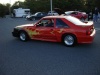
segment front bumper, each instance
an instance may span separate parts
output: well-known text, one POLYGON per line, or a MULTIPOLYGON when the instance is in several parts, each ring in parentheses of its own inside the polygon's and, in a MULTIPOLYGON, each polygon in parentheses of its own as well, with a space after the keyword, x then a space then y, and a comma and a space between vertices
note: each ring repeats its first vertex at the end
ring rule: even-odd
POLYGON ((13 33, 12 31, 12 36, 17 37, 19 37, 19 31, 18 30, 14 28, 13 33))

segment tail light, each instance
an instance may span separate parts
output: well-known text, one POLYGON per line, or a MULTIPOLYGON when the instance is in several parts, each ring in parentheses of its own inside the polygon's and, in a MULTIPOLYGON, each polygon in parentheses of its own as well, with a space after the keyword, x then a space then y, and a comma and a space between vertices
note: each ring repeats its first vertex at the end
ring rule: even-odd
POLYGON ((86 32, 86 35, 89 35, 93 32, 94 28, 95 27, 93 27, 89 28, 86 32))

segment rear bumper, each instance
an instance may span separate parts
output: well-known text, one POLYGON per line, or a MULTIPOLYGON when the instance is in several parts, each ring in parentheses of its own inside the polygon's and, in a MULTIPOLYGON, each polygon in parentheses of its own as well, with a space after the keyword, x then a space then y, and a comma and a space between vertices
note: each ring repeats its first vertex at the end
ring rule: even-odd
POLYGON ((91 35, 87 36, 80 37, 78 40, 78 43, 92 43, 94 39, 96 32, 95 28, 91 35))

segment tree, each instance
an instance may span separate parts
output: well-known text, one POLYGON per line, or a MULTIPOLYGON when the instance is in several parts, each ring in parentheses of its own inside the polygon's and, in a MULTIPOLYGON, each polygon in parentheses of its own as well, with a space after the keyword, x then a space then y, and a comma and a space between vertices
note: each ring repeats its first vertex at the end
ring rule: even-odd
POLYGON ((31 12, 34 13, 40 11, 44 12, 43 11, 45 12, 49 10, 50 10, 50 5, 49 0, 42 0, 44 1, 40 0, 25 0, 25 4, 27 8, 30 8, 31 12))
MULTIPOLYGON (((99 9, 100 7, 100 0, 52 0, 53 4, 52 2, 53 6, 53 10, 55 8, 59 8, 63 10, 64 11, 76 10, 77 8, 77 10, 88 11, 89 9, 93 9, 92 10, 97 6, 99 9)), ((32 11, 30 12, 33 13, 40 11, 41 12, 46 12, 50 11, 50 0, 25 0, 24 2, 20 2, 20 1, 15 2, 13 6, 12 5, 13 10, 15 8, 23 7, 21 8, 28 8, 32 11)))
POLYGON ((12 5, 8 3, 4 6, 6 7, 6 11, 5 9, 7 15, 10 14, 11 9, 10 11, 11 6, 12 5))
POLYGON ((13 12, 13 9, 24 8, 26 8, 25 3, 26 2, 16 1, 11 7, 11 12, 13 12))
POLYGON ((2 17, 3 18, 6 14, 6 6, 2 4, 0 4, 0 17, 2 17))
POLYGON ((25 0, 25 6, 31 10, 31 12, 34 12, 34 0, 25 0))

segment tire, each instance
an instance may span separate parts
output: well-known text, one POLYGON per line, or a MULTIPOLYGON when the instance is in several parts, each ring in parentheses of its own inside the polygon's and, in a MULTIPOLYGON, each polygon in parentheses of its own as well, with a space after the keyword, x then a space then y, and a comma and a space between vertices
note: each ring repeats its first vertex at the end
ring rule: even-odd
POLYGON ((36 20, 36 18, 32 18, 32 21, 36 20))
POLYGON ((19 35, 19 39, 24 42, 28 40, 29 39, 27 33, 23 31, 21 31, 19 35))
POLYGON ((70 34, 66 35, 65 35, 62 40, 64 40, 61 42, 63 42, 65 46, 71 47, 75 45, 77 42, 77 40, 75 36, 70 34))

